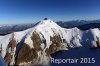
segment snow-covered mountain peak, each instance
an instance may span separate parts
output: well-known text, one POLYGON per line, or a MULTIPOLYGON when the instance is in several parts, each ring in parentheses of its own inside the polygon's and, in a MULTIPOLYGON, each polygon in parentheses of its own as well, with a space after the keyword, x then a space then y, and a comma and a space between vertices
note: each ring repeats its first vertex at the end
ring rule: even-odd
POLYGON ((44 63, 44 65, 48 65, 51 57, 51 54, 56 52, 60 50, 68 50, 70 48, 80 47, 83 45, 81 44, 83 40, 87 39, 89 38, 84 38, 84 34, 90 35, 89 34, 92 33, 93 35, 91 36, 95 35, 94 36, 96 35, 98 40, 99 40, 99 34, 95 32, 97 32, 98 31, 99 33, 99 29, 93 29, 89 30, 90 33, 88 34, 87 33, 82 31, 79 29, 75 27, 76 28, 69 29, 63 28, 58 25, 53 21, 49 19, 45 18, 46 19, 42 20, 33 27, 26 30, 15 32, 12 33, 4 36, 0 36, 0 53, 1 55, 4 59, 8 66, 9 65, 32 65, 30 64, 36 65, 40 64, 40 65, 44 63))
POLYGON ((50 25, 57 24, 55 22, 49 19, 45 19, 47 20, 41 20, 38 25, 50 25))
MULTIPOLYGON (((40 33, 44 32, 42 33, 47 32, 45 33, 49 32, 50 34, 53 33, 54 32, 59 33, 59 31, 60 29, 60 33, 63 29, 53 21, 49 19, 45 20, 41 20, 34 28, 37 32, 42 32, 40 33)), ((52 35, 53 35, 54 34, 52 34, 52 35)))

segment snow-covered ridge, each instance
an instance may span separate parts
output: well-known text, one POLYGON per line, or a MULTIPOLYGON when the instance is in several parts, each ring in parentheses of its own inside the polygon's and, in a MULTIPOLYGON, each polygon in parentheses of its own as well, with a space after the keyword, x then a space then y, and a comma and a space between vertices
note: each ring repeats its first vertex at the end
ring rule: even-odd
POLYGON ((100 30, 98 28, 89 30, 84 32, 75 27, 75 28, 70 29, 66 29, 59 26, 53 21, 49 19, 45 19, 47 20, 41 20, 35 27, 27 29, 27 30, 16 32, 14 32, 10 34, 4 36, 0 36, 0 51, 1 55, 5 60, 5 62, 9 65, 31 65, 31 64, 35 65, 40 64, 47 65, 49 62, 50 57, 52 57, 49 55, 57 51, 62 50, 67 50, 70 46, 70 48, 81 47, 82 47, 83 43, 81 42, 85 41, 83 42, 88 42, 89 39, 91 44, 91 45, 97 47, 96 41, 99 41, 99 36, 100 30), (88 38, 84 37, 84 35, 88 35, 88 32, 90 35, 90 32, 92 37, 93 35, 93 39, 94 39, 96 40, 91 40, 88 38))

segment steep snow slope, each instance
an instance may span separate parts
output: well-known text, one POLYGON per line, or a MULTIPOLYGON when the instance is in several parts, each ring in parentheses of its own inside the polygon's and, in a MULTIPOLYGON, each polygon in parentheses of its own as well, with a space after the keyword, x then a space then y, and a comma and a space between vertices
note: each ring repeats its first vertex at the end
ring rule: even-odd
POLYGON ((61 21, 55 22, 62 27, 68 28, 72 28, 77 27, 82 30, 87 30, 93 28, 99 28, 100 26, 100 19, 96 20, 78 20, 66 21, 61 21))
POLYGON ((78 47, 83 46, 79 43, 81 43, 81 39, 82 35, 83 32, 77 28, 75 27, 76 28, 66 29, 65 28, 66 32, 66 37, 67 35, 66 39, 69 46, 73 48, 74 47, 78 47))
POLYGON ((93 41, 91 40, 92 43, 91 43, 93 47, 100 47, 100 29, 96 28, 94 29, 90 29, 91 32, 93 36, 93 41))

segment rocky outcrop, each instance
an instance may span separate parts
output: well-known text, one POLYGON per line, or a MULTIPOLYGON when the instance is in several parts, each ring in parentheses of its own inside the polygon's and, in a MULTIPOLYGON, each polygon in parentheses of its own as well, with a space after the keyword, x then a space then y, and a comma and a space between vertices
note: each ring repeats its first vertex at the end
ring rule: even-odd
POLYGON ((100 48, 100 41, 98 37, 96 37, 97 39, 96 43, 98 48, 100 48))
POLYGON ((41 51, 42 50, 41 45, 43 42, 40 37, 38 33, 35 31, 34 31, 31 38, 33 42, 34 49, 37 51, 41 51))
POLYGON ((30 63, 35 62, 36 58, 37 60, 38 55, 35 49, 34 48, 30 48, 27 44, 24 44, 20 50, 17 57, 16 56, 15 62, 16 60, 15 65, 23 65, 25 63, 28 65, 27 63, 30 62, 30 63))
POLYGON ((33 48, 30 47, 29 44, 24 43, 18 54, 18 56, 16 56, 15 63, 15 65, 48 65, 51 57, 51 54, 55 52, 61 50, 59 49, 63 48, 63 43, 66 42, 64 39, 61 39, 60 35, 55 35, 52 37, 50 37, 51 44, 49 48, 42 48, 41 45, 42 44, 46 43, 42 41, 40 37, 38 32, 35 31, 31 34, 33 35, 29 38, 31 38, 33 42, 33 48), (45 49, 47 50, 44 50, 45 49))
POLYGON ((60 50, 62 48, 63 44, 65 41, 63 43, 63 41, 60 36, 61 35, 55 35, 52 37, 50 37, 50 41, 52 42, 49 48, 46 49, 47 56, 48 55, 49 55, 55 52, 60 50))
POLYGON ((16 46, 16 42, 14 38, 14 32, 12 35, 12 38, 8 45, 7 50, 7 52, 4 58, 7 64, 12 64, 10 65, 14 64, 14 63, 15 59, 14 61, 15 57, 14 54, 15 56, 16 46))

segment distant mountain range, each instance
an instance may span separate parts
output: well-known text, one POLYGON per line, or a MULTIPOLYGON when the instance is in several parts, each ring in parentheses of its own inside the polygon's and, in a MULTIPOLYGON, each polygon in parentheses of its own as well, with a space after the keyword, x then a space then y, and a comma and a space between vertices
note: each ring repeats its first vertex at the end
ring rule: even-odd
MULTIPOLYGON (((77 27, 81 30, 87 30, 91 28, 99 28, 100 26, 99 27, 100 23, 100 20, 99 19, 97 20, 80 20, 66 21, 57 21, 56 23, 60 26, 66 28, 72 28, 77 27)), ((36 22, 34 23, 28 24, 24 24, 10 25, 0 25, 0 35, 4 35, 17 31, 27 30, 26 29, 34 27, 35 25, 39 23, 40 22, 36 22)))
POLYGON ((77 27, 82 30, 86 30, 96 28, 100 28, 100 23, 88 23, 90 24, 86 24, 78 26, 77 27))
MULTIPOLYGON (((100 19, 96 20, 78 20, 66 21, 58 21, 57 24, 63 27, 67 28, 71 28, 81 26, 86 24, 87 26, 87 24, 96 23, 97 24, 98 23, 99 24, 100 23, 100 19)), ((80 27, 80 29, 81 29, 81 28, 80 27)))
POLYGON ((4 35, 17 31, 27 30, 26 29, 34 27, 36 24, 37 23, 33 23, 29 24, 23 24, 11 25, 1 25, 0 28, 0 35, 4 35))

